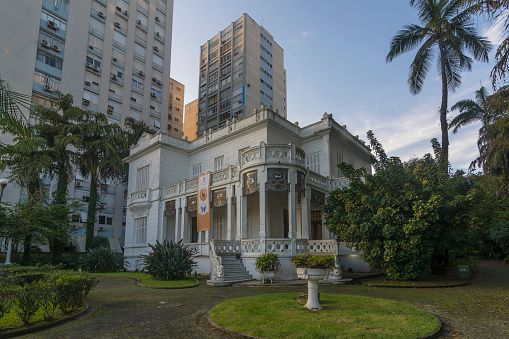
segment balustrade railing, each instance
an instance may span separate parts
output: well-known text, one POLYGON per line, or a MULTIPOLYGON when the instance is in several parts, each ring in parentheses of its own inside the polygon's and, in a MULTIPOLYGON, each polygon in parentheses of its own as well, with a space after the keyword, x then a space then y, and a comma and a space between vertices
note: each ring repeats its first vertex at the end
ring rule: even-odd
POLYGON ((338 249, 337 242, 334 238, 330 240, 309 240, 308 243, 308 251, 311 253, 332 253, 333 255, 337 255, 338 253, 338 249))
POLYGON ((216 253, 223 254, 236 254, 241 252, 241 241, 236 241, 218 240, 214 240, 214 249, 216 253))
POLYGON ((217 255, 215 248, 216 246, 214 240, 210 240, 210 253, 209 258, 213 268, 214 268, 214 272, 213 276, 215 281, 223 281, 224 279, 224 268, 222 264, 222 259, 221 257, 217 255))
POLYGON ((260 240, 258 239, 243 239, 242 242, 242 253, 260 253, 260 240))
POLYGON ((289 253, 293 252, 292 251, 292 240, 290 239, 266 239, 265 244, 266 248, 266 252, 270 252, 278 254, 289 253))
POLYGON ((147 201, 148 199, 148 190, 142 190, 144 191, 139 191, 131 193, 130 199, 129 203, 131 204, 141 202, 147 201))

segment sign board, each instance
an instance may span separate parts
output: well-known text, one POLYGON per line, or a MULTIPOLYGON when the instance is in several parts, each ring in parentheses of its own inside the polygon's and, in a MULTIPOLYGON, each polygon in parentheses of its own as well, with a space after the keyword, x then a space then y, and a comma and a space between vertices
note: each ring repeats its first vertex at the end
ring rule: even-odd
POLYGON ((210 173, 198 176, 197 194, 198 198, 197 215, 197 231, 206 231, 210 230, 210 181, 211 177, 210 173))

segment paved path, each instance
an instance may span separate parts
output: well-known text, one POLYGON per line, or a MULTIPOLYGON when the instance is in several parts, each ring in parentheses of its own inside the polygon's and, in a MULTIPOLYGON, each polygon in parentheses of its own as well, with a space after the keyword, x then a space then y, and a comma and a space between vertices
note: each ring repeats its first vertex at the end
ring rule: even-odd
MULTIPOLYGON (((28 337, 43 338, 206 338, 221 337, 210 332, 204 331, 196 324, 200 314, 228 299, 257 294, 289 292, 301 293, 306 291, 306 286, 291 286, 283 284, 271 287, 208 287, 203 285, 196 288, 176 290, 146 289, 134 286, 132 280, 120 277, 101 277, 101 283, 89 294, 89 300, 98 306, 96 312, 54 329, 45 331, 28 337)), ((447 334, 443 338, 509 338, 509 265, 504 265, 500 262, 480 261, 477 266, 477 272, 470 285, 462 287, 438 289, 390 289, 367 287, 360 284, 342 285, 320 285, 320 292, 337 293, 370 296, 404 301, 435 313, 451 321, 457 329, 447 334)))

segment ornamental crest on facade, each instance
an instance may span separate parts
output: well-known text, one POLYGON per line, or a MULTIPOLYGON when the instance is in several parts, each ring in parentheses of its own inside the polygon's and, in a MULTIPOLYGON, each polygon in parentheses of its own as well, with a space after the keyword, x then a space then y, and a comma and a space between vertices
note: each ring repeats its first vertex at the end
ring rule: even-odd
POLYGON ((251 194, 256 192, 259 190, 259 186, 257 178, 257 171, 255 170, 256 171, 251 171, 244 174, 244 194, 251 194))
POLYGON ((325 193, 320 192, 315 190, 311 190, 311 199, 310 201, 311 205, 317 208, 323 208, 323 207, 325 204, 325 193))
POLYGON ((174 215, 176 211, 175 204, 175 200, 171 200, 173 201, 167 201, 165 207, 166 215, 174 215))
POLYGON ((196 211, 197 209, 197 195, 193 195, 193 196, 188 197, 188 211, 196 211))
POLYGON ((300 195, 305 196, 305 189, 306 191, 305 183, 305 179, 306 175, 304 172, 298 171, 297 172, 297 191, 300 195))
POLYGON ((267 177, 266 190, 279 191, 289 190, 288 179, 288 169, 282 169, 276 168, 274 169, 267 169, 267 177))
POLYGON ((213 193, 213 206, 216 207, 220 207, 226 205, 227 201, 226 193, 226 189, 218 189, 220 190, 215 190, 213 193))

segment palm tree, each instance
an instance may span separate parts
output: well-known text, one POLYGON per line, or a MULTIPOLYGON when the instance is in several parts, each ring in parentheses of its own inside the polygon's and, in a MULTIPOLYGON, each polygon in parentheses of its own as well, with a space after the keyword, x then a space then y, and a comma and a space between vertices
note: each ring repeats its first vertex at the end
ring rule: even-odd
POLYGON ((461 72, 465 70, 471 71, 473 60, 463 52, 468 51, 473 55, 475 60, 487 62, 491 45, 485 37, 479 36, 471 18, 472 12, 470 8, 465 8, 466 0, 413 0, 409 3, 418 10, 422 26, 413 24, 407 25, 394 36, 390 45, 390 50, 386 58, 386 62, 391 62, 396 57, 421 45, 410 67, 410 75, 408 81, 411 93, 415 95, 420 93, 425 79, 433 60, 435 53, 438 53, 438 72, 442 81, 442 97, 440 111, 440 120, 442 135, 442 168, 447 172, 448 160, 448 148, 449 144, 448 135, 447 112, 449 90, 453 91, 461 85, 461 72))
POLYGON ((125 175, 123 158, 128 151, 128 145, 126 132, 117 124, 110 124, 104 114, 90 112, 86 112, 82 116, 77 119, 77 123, 73 128, 73 133, 83 135, 83 140, 81 144, 78 148, 79 154, 78 159, 79 171, 82 176, 90 178, 91 183, 86 225, 86 249, 93 247, 93 239, 99 193, 99 190, 106 187, 106 180, 121 180, 125 175))
MULTIPOLYGON (((5 81, 0 78, 0 130, 3 133, 8 133, 15 136, 18 136, 29 142, 32 142, 33 136, 33 131, 22 111, 30 109, 30 97, 26 95, 12 91, 10 85, 5 81)), ((0 141, 0 148, 6 145, 0 141)))
POLYGON ((493 116, 489 102, 489 96, 485 87, 482 87, 474 93, 476 100, 467 99, 459 101, 451 107, 451 111, 458 109, 460 113, 449 122, 449 129, 453 129, 453 133, 456 134, 458 130, 462 127, 478 121, 482 122, 484 128, 488 125, 493 116))

